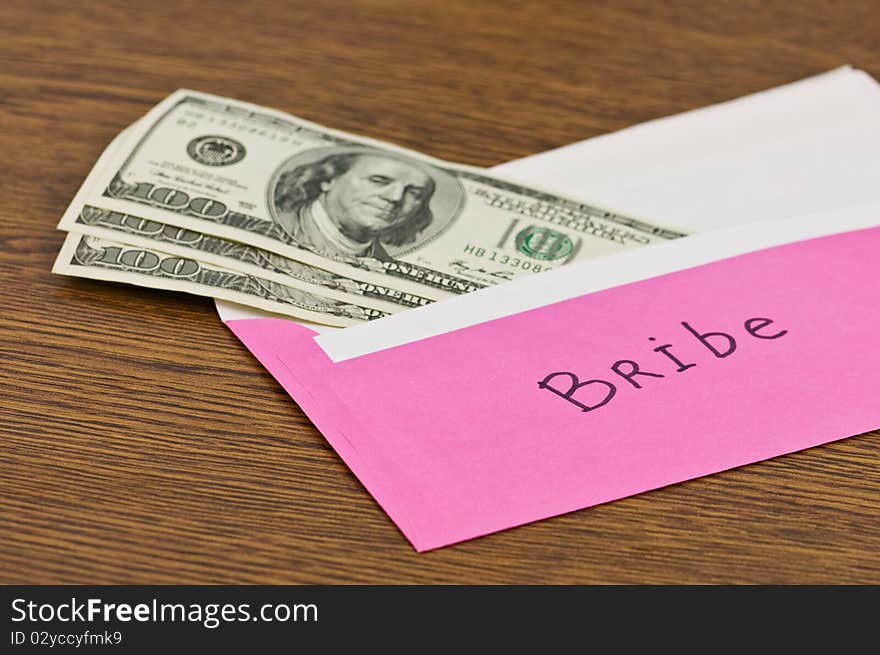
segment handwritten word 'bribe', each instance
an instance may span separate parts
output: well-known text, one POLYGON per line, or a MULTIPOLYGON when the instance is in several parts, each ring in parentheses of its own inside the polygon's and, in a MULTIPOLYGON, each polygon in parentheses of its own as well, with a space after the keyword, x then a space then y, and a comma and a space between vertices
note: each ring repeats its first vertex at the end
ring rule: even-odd
MULTIPOLYGON (((618 387, 610 381, 602 379, 589 379, 582 382, 573 372, 559 371, 548 375, 537 384, 539 388, 553 393, 586 412, 598 409, 608 404, 617 393, 618 387)), ((700 332, 687 322, 680 323, 688 333, 720 360, 733 354, 738 347, 734 336, 720 331, 700 332)), ((629 359, 622 359, 615 362, 610 368, 611 372, 636 389, 642 389, 642 384, 639 378, 665 378, 665 374, 643 370, 637 362, 629 359)), ((753 338, 764 340, 775 340, 787 334, 789 330, 780 330, 770 327, 773 322, 770 318, 750 318, 744 322, 744 331, 753 338)), ((684 363, 671 351, 672 343, 655 347, 653 351, 676 366, 674 373, 679 374, 698 365, 694 363, 684 363)), ((613 378, 619 386, 621 380, 613 378)), ((650 341, 655 341, 655 337, 649 337, 650 341)))

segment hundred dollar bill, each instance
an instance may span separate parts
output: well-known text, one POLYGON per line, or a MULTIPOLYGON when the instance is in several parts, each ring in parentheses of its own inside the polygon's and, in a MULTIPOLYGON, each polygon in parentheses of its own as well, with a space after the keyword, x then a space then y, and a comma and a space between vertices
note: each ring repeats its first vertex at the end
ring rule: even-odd
POLYGON ((332 300, 266 279, 212 266, 196 260, 168 254, 155 250, 131 246, 81 234, 69 233, 53 266, 53 273, 133 284, 140 286, 192 293, 221 299, 322 324, 345 327, 386 315, 382 312, 352 304, 332 300))
POLYGON ((426 298, 368 282, 357 281, 253 246, 165 224, 151 220, 85 205, 73 223, 66 223, 64 227, 69 231, 98 237, 146 248, 156 248, 165 252, 263 278, 335 300, 359 305, 386 313, 393 313, 434 302, 426 298))
POLYGON ((325 128, 278 111, 183 89, 163 100, 132 129, 122 155, 96 177, 94 190, 78 194, 61 224, 73 222, 86 204, 252 245, 351 278, 436 300, 580 260, 682 236, 680 232, 501 179, 480 169, 452 164, 384 143, 325 128))
MULTIPOLYGON (((132 216, 104 210, 86 204, 73 221, 64 219, 59 227, 69 231, 147 248, 157 248, 167 253, 195 259, 224 268, 258 276, 331 299, 390 313, 431 303, 429 299, 370 283, 357 281, 248 245, 132 216)), ((94 181, 123 151, 137 121, 116 136, 100 155, 83 187, 89 189, 94 185, 94 181)))

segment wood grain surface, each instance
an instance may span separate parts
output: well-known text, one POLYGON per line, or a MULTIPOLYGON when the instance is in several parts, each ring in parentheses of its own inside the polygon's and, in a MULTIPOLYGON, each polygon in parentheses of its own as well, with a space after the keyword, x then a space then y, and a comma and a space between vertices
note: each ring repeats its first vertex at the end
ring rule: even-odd
POLYGON ((63 236, 54 226, 98 155, 114 135, 175 88, 188 87, 275 107, 334 127, 392 141, 452 161, 488 166, 640 122, 747 94, 851 63, 880 78, 879 2, 655 2, 305 1, 145 2, 5 0, 0 5, 0 426, 0 583, 880 583, 880 433, 875 432, 423 554, 415 552, 284 391, 221 323, 208 299, 49 274, 63 236))

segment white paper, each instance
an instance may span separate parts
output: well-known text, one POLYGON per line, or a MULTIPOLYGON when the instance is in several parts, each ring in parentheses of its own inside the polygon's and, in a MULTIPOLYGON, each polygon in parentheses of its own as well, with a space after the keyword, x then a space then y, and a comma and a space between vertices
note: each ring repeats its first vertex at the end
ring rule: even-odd
POLYGON ((880 86, 867 73, 843 67, 829 73, 725 103, 650 122, 512 162, 494 169, 507 177, 540 184, 547 189, 694 233, 759 220, 798 215, 876 200, 880 170, 880 86))

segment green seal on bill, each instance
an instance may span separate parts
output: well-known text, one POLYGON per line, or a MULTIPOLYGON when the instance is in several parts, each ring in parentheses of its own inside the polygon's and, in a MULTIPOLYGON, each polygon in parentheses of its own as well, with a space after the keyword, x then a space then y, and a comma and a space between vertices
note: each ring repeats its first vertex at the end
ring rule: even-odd
POLYGON ((571 254, 574 244, 569 237, 562 233, 552 229, 538 226, 530 226, 518 232, 515 238, 515 244, 518 251, 534 259, 549 261, 562 259, 571 254))

